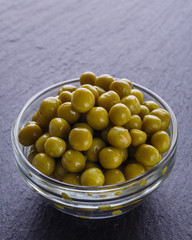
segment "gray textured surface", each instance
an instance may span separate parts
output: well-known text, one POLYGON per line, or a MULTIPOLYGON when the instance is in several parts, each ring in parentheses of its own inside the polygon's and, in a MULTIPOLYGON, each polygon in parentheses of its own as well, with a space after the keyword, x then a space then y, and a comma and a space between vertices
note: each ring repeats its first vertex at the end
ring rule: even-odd
POLYGON ((1 138, 0 151, 0 208, 0 239, 99 239, 150 239, 177 239, 192 239, 192 153, 191 149, 192 141, 192 126, 191 122, 192 114, 191 100, 192 90, 192 0, 172 0, 164 1, 160 0, 130 1, 125 0, 85 1, 67 0, 26 1, 22 0, 12 1, 0 1, 0 119, 1 123, 0 134, 1 138), (68 216, 59 212, 51 207, 39 196, 30 190, 25 184, 19 174, 14 162, 10 138, 10 129, 13 121, 20 108, 32 95, 46 87, 62 80, 77 77, 86 70, 90 70, 98 74, 109 73, 116 77, 126 77, 153 90, 167 101, 174 111, 177 118, 180 132, 176 163, 172 173, 165 183, 138 208, 127 214, 116 218, 104 220, 83 220, 68 216))

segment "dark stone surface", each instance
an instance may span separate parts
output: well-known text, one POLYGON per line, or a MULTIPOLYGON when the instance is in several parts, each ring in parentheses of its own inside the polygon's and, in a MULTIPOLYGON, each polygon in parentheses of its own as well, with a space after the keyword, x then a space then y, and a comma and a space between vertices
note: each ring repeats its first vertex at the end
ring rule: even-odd
POLYGON ((26 1, 22 0, 12 1, 0 1, 0 110, 1 132, 0 157, 0 239, 99 239, 150 239, 172 239, 192 239, 192 153, 191 149, 192 141, 192 109, 191 105, 192 83, 192 0, 172 0, 164 1, 160 0, 130 1, 123 0, 87 1, 66 0, 26 1), (177 157, 174 169, 167 181, 140 206, 131 212, 122 216, 111 219, 101 220, 90 220, 78 219, 61 213, 51 207, 39 196, 30 190, 21 178, 14 161, 10 137, 10 129, 16 115, 24 103, 37 92, 48 86, 65 79, 76 78, 87 69, 97 74, 108 73, 116 77, 126 77, 151 89, 165 99, 175 112, 179 127, 179 137, 177 157))

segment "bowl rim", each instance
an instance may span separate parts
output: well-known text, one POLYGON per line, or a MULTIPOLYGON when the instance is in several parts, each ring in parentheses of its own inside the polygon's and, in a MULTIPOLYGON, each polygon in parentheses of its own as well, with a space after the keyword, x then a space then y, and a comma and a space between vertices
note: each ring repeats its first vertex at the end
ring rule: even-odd
MULTIPOLYGON (((53 89, 67 84, 71 84, 75 82, 79 82, 79 78, 74 78, 57 83, 50 86, 40 91, 31 97, 20 110, 17 115, 15 120, 13 123, 11 131, 11 138, 13 149, 19 157, 20 161, 26 165, 29 170, 39 177, 43 179, 43 181, 49 183, 62 187, 69 189, 84 191, 89 191, 93 190, 96 192, 101 192, 102 190, 113 189, 118 189, 128 185, 131 185, 142 180, 144 178, 152 175, 163 165, 167 162, 169 158, 175 150, 178 138, 178 130, 177 121, 174 113, 170 106, 157 94, 151 90, 139 84, 132 82, 134 87, 139 90, 143 91, 151 96, 156 100, 161 103, 164 109, 165 109, 169 112, 172 124, 172 139, 170 147, 165 156, 151 169, 142 174, 135 178, 121 183, 110 185, 100 186, 94 187, 68 184, 52 178, 43 174, 34 167, 32 165, 27 159, 21 150, 20 146, 22 146, 18 140, 18 136, 19 126, 20 120, 26 109, 39 97, 53 89)), ((119 80, 121 78, 115 78, 115 80, 119 80)))

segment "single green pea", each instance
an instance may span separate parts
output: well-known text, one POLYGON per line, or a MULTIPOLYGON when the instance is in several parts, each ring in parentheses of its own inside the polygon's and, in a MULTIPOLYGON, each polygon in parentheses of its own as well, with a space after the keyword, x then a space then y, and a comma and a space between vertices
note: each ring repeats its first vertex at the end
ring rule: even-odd
POLYGON ((85 157, 82 153, 76 150, 72 149, 70 149, 63 154, 62 158, 61 163, 65 170, 66 169, 68 172, 73 173, 77 173, 83 170, 85 166, 85 161, 86 163, 85 157))
POLYGON ((109 119, 108 112, 102 107, 94 107, 87 113, 86 118, 86 119, 88 123, 93 129, 97 130, 101 130, 105 129, 108 125, 109 123, 109 119))
POLYGON ((125 105, 121 103, 118 103, 111 107, 110 111, 109 112, 109 118, 112 123, 116 126, 122 126, 126 124, 130 119, 131 117, 131 113, 128 107, 125 105))
POLYGON ((91 147, 93 139, 93 137, 90 131, 86 128, 77 127, 72 129, 69 135, 69 142, 72 147, 76 150, 81 151, 86 151, 91 147))
POLYGON ((139 113, 141 109, 140 103, 138 99, 138 98, 133 95, 128 95, 130 96, 124 97, 121 101, 121 103, 125 104, 129 109, 130 110, 132 115, 136 115, 139 114, 139 113))
POLYGON ((69 102, 71 102, 72 94, 71 92, 67 91, 62 91, 59 95, 59 99, 60 99, 62 103, 69 102))
POLYGON ((72 92, 76 90, 77 88, 77 87, 71 84, 67 84, 63 86, 59 89, 58 94, 59 96, 61 92, 66 91, 72 92))
POLYGON ((104 93, 100 96, 99 95, 98 102, 98 106, 102 107, 108 111, 109 111, 112 106, 118 103, 120 103, 120 98, 118 94, 116 92, 112 91, 108 91, 104 93))
POLYGON ((144 103, 142 104, 148 108, 150 112, 160 107, 159 106, 159 105, 154 101, 150 100, 148 101, 142 102, 144 103))
POLYGON ((38 170, 44 174, 48 176, 49 176, 54 172, 55 166, 55 162, 54 158, 53 158, 49 156, 45 153, 39 153, 33 158, 32 163, 32 165, 38 170))
POLYGON ((39 125, 35 123, 32 123, 25 126, 25 127, 21 129, 18 136, 19 140, 20 143, 25 146, 29 146, 35 143, 36 141, 43 133, 39 125))
POLYGON ((139 101, 141 105, 142 104, 144 99, 143 93, 139 90, 137 89, 132 89, 130 93, 130 94, 135 96, 135 98, 136 96, 139 101))
POLYGON ((96 77, 95 84, 95 85, 102 88, 106 91, 108 91, 111 84, 111 83, 115 81, 115 80, 111 75, 107 74, 104 74, 100 75, 97 79, 96 77))
POLYGON ((123 127, 129 130, 130 131, 132 129, 141 129, 142 127, 142 122, 141 118, 137 115, 132 115, 130 119, 123 127))
POLYGON ((158 150, 154 147, 148 144, 141 144, 137 149, 135 153, 135 157, 137 161, 146 167, 151 167, 158 163, 160 160, 160 155, 158 150))
POLYGON ((128 83, 124 81, 121 80, 117 81, 113 81, 110 86, 109 89, 115 91, 119 96, 121 98, 128 96, 131 92, 132 87, 131 87, 129 83, 128 83))
POLYGON ((72 108, 71 102, 66 102, 59 106, 59 107, 57 111, 57 114, 59 118, 63 118, 65 120, 70 124, 73 124, 77 122, 80 117, 80 113, 76 111, 72 108))
POLYGON ((124 173, 126 180, 130 180, 135 178, 144 173, 145 172, 145 168, 139 163, 129 163, 129 165, 128 163, 124 169, 124 173))
POLYGON ((109 143, 113 146, 119 148, 128 148, 130 146, 131 142, 131 136, 128 130, 122 127, 114 126, 116 127, 112 127, 108 133, 107 138, 109 143))
POLYGON ((42 153, 46 152, 45 151, 44 145, 47 140, 50 136, 47 132, 46 134, 44 134, 38 138, 35 144, 35 149, 36 147, 37 152, 42 153))
POLYGON ((80 77, 80 84, 82 85, 86 84, 95 85, 96 77, 94 73, 89 71, 88 72, 84 72, 80 77))
POLYGON ((150 135, 151 134, 155 133, 155 132, 160 130, 161 126, 161 120, 157 117, 153 115, 146 115, 143 119, 142 127, 143 131, 150 135))
POLYGON ((164 153, 165 152, 169 149, 170 145, 170 139, 168 134, 164 131, 158 131, 154 133, 151 138, 151 143, 160 153, 164 153))
POLYGON ((70 131, 71 129, 70 125, 69 124, 65 119, 61 118, 54 118, 50 121, 49 126, 49 132, 50 136, 53 136, 65 139, 67 139, 70 131))
POLYGON ((120 153, 119 149, 112 147, 108 147, 104 148, 100 151, 99 156, 100 162, 103 168, 108 169, 114 169, 120 166, 123 160, 121 152, 120 153))
POLYGON ((146 142, 147 138, 147 134, 144 132, 140 130, 136 129, 132 129, 131 131, 130 129, 130 133, 132 140, 132 146, 136 147, 146 142))
POLYGON ((54 158, 58 158, 62 156, 66 149, 66 144, 64 140, 60 138, 56 137, 49 137, 46 141, 44 145, 45 152, 50 156, 54 158))
POLYGON ((89 111, 95 104, 95 97, 93 93, 89 90, 86 88, 79 88, 73 92, 71 101, 72 107, 74 110, 80 113, 84 113, 89 111))
POLYGON ((139 115, 141 119, 145 118, 143 117, 149 114, 150 113, 148 108, 146 106, 142 105, 141 104, 141 109, 138 115, 139 115))
POLYGON ((57 112, 57 110, 60 104, 59 100, 55 97, 49 97, 45 99, 41 102, 40 107, 39 109, 41 114, 45 117, 50 120, 51 119, 56 116, 57 112))
POLYGON ((111 169, 107 170, 104 174, 105 178, 105 182, 104 185, 111 185, 121 183, 125 181, 126 181, 124 174, 118 169, 111 169))
POLYGON ((81 185, 86 186, 103 186, 104 184, 105 179, 104 175, 100 169, 95 167, 93 168, 89 168, 82 173, 81 178, 81 185))

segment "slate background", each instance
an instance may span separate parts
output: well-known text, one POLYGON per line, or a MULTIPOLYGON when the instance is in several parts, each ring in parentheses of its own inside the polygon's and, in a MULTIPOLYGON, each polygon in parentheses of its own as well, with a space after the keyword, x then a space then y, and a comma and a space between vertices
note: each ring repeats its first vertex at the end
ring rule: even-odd
POLYGON ((0 127, 0 196, 0 239, 68 239, 129 239, 134 240, 147 239, 151 240, 158 239, 166 240, 173 239, 192 239, 192 153, 191 149, 192 141, 192 126, 191 122, 192 112, 191 102, 192 88, 192 0, 186 0, 148 0, 142 1, 112 0, 96 1, 76 0, 56 0, 28 1, 22 0, 12 1, 0 0, 0 127), (128 214, 111 219, 101 220, 92 220, 78 219, 61 213, 51 207, 39 196, 29 189, 20 176, 14 161, 10 137, 10 129, 16 115, 25 102, 37 92, 54 83, 67 79, 78 77, 86 70, 94 71, 97 75, 104 73, 109 73, 115 77, 126 77, 153 90, 167 101, 174 111, 178 120, 179 132, 178 152, 175 166, 172 173, 165 183, 140 206, 128 214))

